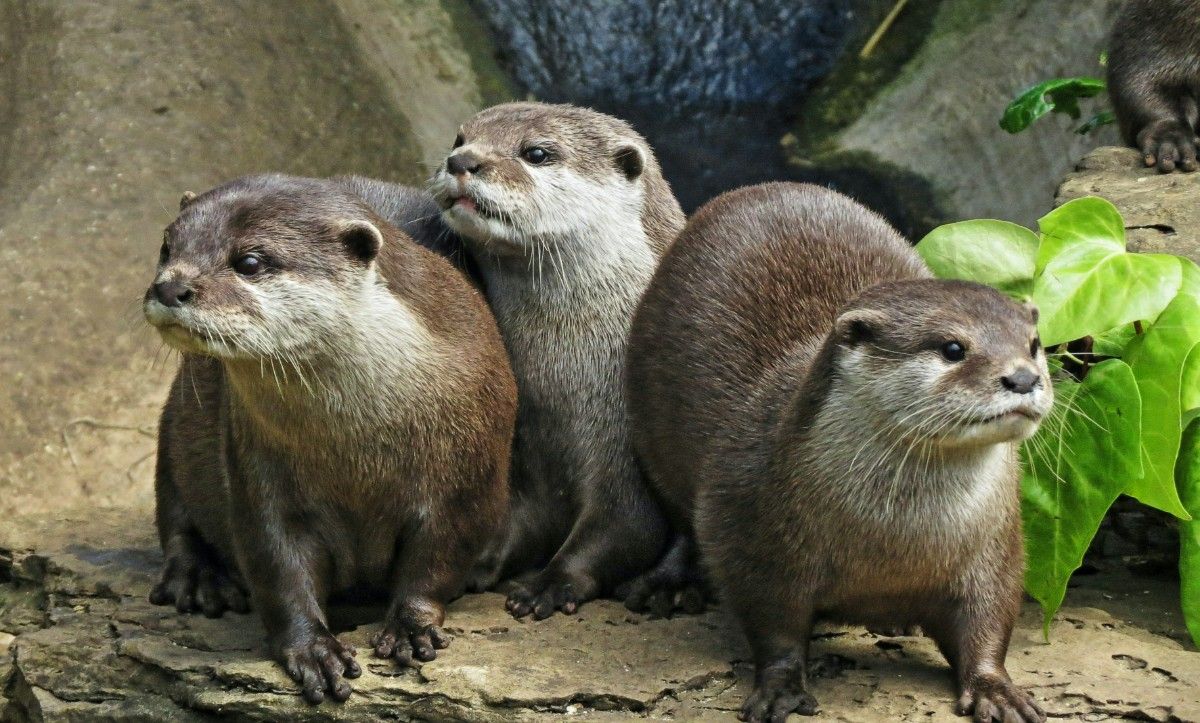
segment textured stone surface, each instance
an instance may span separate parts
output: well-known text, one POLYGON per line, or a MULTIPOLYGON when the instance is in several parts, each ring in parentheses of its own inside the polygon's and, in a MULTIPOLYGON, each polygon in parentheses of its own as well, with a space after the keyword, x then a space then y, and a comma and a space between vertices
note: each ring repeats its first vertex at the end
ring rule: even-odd
POLYGON ((1113 202, 1121 212, 1126 224, 1128 249, 1146 252, 1163 252, 1185 256, 1200 263, 1200 173, 1181 173, 1163 174, 1142 164, 1139 152, 1131 148, 1103 147, 1094 150, 1081 160, 1074 172, 1068 175, 1059 188, 1055 201, 1059 205, 1080 197, 1092 195, 1101 196, 1113 202))
MULTIPOLYGON (((345 720, 384 717, 406 720, 493 720, 614 719, 732 720, 749 685, 751 669, 741 637, 721 613, 651 621, 607 600, 588 604, 576 615, 535 623, 514 621, 504 613, 498 594, 468 596, 453 604, 446 625, 456 638, 451 647, 417 673, 369 657, 365 642, 378 625, 379 608, 338 608, 335 616, 343 638, 358 646, 366 668, 349 703, 308 707, 278 666, 264 658, 261 629, 254 615, 211 620, 149 605, 145 599, 159 564, 148 509, 18 519, 0 532, 0 628, 16 635, 0 665, 0 720, 193 720, 215 715, 264 720, 345 720)), ((1153 623, 1169 636, 1183 636, 1170 583, 1121 579, 1104 586, 1087 578, 1067 601, 1113 606, 1117 616, 1093 607, 1067 607, 1055 621, 1051 645, 1043 644, 1036 611, 1028 605, 1013 642, 1008 668, 1055 717, 1083 720, 1115 718, 1168 721, 1200 721, 1200 654, 1186 651, 1177 640, 1146 630, 1146 614, 1169 611, 1153 623)), ((855 721, 951 721, 953 692, 948 669, 930 640, 920 637, 883 639, 858 628, 823 627, 815 637, 810 668, 823 719, 855 721)))
POLYGON ((54 509, 67 501, 123 507, 149 500, 154 418, 175 364, 140 317, 138 302, 152 275, 162 229, 174 217, 183 190, 199 191, 240 174, 269 171, 314 175, 356 173, 412 183, 428 178, 426 162, 450 144, 460 116, 497 97, 489 48, 478 27, 472 36, 466 0, 355 0, 295 3, 113 0, 106 2, 0 0, 0 378, 5 379, 0 396, 0 519, 17 511, 54 509))

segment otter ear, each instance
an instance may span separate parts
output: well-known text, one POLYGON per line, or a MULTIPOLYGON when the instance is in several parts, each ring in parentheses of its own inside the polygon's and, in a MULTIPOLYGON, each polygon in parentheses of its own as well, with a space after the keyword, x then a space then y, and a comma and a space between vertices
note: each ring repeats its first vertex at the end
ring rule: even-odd
POLYGON ((632 145, 626 145, 618 148, 614 155, 614 159, 618 168, 623 172, 628 180, 633 180, 639 177, 643 173, 645 166, 645 159, 641 149, 632 145))
POLYGON ((871 341, 876 338, 879 329, 885 321, 884 315, 878 311, 867 309, 853 309, 842 314, 835 320, 834 333, 837 339, 843 343, 853 346, 862 343, 871 341))
POLYGON ((381 232, 374 224, 364 220, 346 221, 338 231, 339 239, 353 256, 364 263, 369 263, 378 255, 383 243, 383 237, 381 232))
POLYGON ((1022 305, 1028 314, 1033 324, 1036 325, 1039 320, 1039 308, 1031 301, 1025 300, 1022 305))
POLYGON ((197 198, 197 194, 190 191, 185 191, 182 196, 179 203, 179 210, 182 211, 197 198))

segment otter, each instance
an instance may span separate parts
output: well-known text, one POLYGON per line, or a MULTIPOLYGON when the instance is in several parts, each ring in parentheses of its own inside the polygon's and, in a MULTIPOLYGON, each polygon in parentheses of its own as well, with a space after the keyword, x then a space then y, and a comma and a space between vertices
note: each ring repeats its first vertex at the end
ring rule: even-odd
POLYGON ((435 199, 426 191, 395 183, 358 176, 341 176, 331 180, 364 200, 378 215, 397 228, 418 244, 435 252, 451 261, 478 289, 482 289, 482 280, 476 266, 466 250, 461 239, 444 222, 441 216, 441 208, 435 199))
POLYGON ((1023 563, 1017 442, 1033 433, 1053 402, 1045 360, 1036 332, 1036 312, 983 285, 934 278, 903 238, 874 213, 835 191, 803 184, 771 183, 725 193, 699 209, 665 256, 634 318, 629 361, 631 415, 650 476, 681 514, 690 515, 708 571, 750 640, 756 665, 755 689, 742 707, 741 719, 782 721, 790 712, 815 713, 816 702, 805 686, 805 659, 814 617, 898 628, 917 623, 936 641, 957 674, 960 714, 974 710, 978 720, 1041 721, 1044 714, 1004 671, 1006 649, 1021 602, 1023 563))
POLYGON ((241 178, 182 201, 180 214, 165 231, 156 277, 144 297, 144 316, 183 358, 161 415, 156 475, 157 526, 166 564, 150 601, 216 617, 228 609, 247 612, 251 600, 262 618, 271 654, 300 686, 305 700, 346 699, 361 669, 352 650, 330 632, 324 608, 331 595, 354 589, 384 592, 389 602, 382 629, 373 640, 374 654, 411 666, 431 659, 450 642, 442 627, 446 602, 462 592, 465 575, 484 542, 503 526, 507 502, 507 473, 516 409, 516 389, 498 330, 482 296, 447 261, 417 245, 339 182, 274 175, 241 178))
POLYGON ((1178 169, 1189 172, 1197 170, 1200 127, 1200 0, 1129 0, 1121 9, 1111 35, 1108 59, 1108 90, 1124 141, 1142 152, 1146 166, 1156 166, 1162 173, 1178 169))
POLYGON ((522 102, 489 107, 464 123, 444 166, 431 178, 430 189, 443 208, 443 219, 462 238, 477 265, 511 359, 518 384, 518 418, 512 470, 512 509, 509 527, 478 564, 473 587, 484 590, 512 577, 505 607, 517 617, 547 618, 557 610, 568 612, 648 568, 661 554, 668 528, 642 477, 630 443, 622 382, 627 335, 633 311, 663 251, 683 225, 684 217, 646 141, 625 122, 582 107, 522 102))

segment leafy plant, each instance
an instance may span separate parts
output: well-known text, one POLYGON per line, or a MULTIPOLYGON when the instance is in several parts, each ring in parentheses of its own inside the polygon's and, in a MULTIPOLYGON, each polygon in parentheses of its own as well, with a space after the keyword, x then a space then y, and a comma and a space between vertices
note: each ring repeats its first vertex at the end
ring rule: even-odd
MULTIPOLYGON (((1052 112, 1065 114, 1077 120, 1081 117, 1080 100, 1098 95, 1106 90, 1106 82, 1102 79, 1082 76, 1047 80, 1030 87, 1017 96, 1007 107, 1000 121, 1000 127, 1012 134, 1022 132, 1044 115, 1052 112)), ((1115 121, 1115 115, 1110 111, 1104 111, 1095 115, 1075 131, 1082 135, 1115 121)))
POLYGON ((1182 605, 1191 636, 1200 646, 1200 267, 1186 258, 1161 254, 1127 253, 1123 219, 1111 202, 1091 196, 1067 203, 1039 220, 1040 234, 1008 222, 978 219, 935 228, 916 248, 937 276, 987 283, 1017 298, 1033 300, 1040 308, 1039 333, 1050 359, 1056 396, 1055 410, 1023 448, 1022 508, 1027 546, 1026 590, 1043 606, 1045 632, 1106 512, 1121 493, 1180 518, 1182 605))

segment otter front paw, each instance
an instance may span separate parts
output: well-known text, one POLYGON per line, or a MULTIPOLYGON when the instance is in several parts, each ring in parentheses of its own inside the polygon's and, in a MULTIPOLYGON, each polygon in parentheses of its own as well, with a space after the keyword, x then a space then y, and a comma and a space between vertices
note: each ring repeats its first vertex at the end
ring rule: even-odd
POLYGON ((392 659, 402 666, 420 669, 420 663, 436 659, 438 650, 447 648, 452 640, 438 625, 388 625, 373 637, 371 642, 374 647, 375 657, 392 659))
POLYGON ((515 583, 507 598, 506 609, 516 618, 522 618, 532 614, 535 619, 540 620, 550 617, 556 610, 570 615, 576 612, 580 604, 595 597, 598 585, 590 578, 585 575, 543 571, 531 579, 523 582, 515 583))
POLYGON ((1196 171, 1199 166, 1197 159, 1197 150, 1198 140, 1195 132, 1187 123, 1177 120, 1165 120, 1154 122, 1146 126, 1138 135, 1138 141, 1146 167, 1156 166, 1160 172, 1169 173, 1178 168, 1186 172, 1196 171))
POLYGON ((781 681, 761 682, 746 700, 738 716, 739 720, 754 723, 783 723, 792 712, 802 715, 815 715, 819 709, 816 699, 797 681, 781 681))
POLYGON ((956 712, 960 715, 973 715, 973 720, 979 723, 988 723, 992 721, 1007 723, 1043 723, 1046 719, 1046 715, 1029 694, 1009 681, 991 677, 978 676, 964 689, 956 705, 956 712))
POLYGON ((301 694, 308 703, 315 704, 322 702, 328 693, 336 701, 345 701, 353 690, 346 680, 361 676, 361 669, 355 658, 356 652, 354 648, 343 644, 328 631, 321 631, 299 642, 277 646, 277 657, 291 678, 301 686, 301 694))
POLYGON ((228 609, 242 614, 250 611, 249 597, 239 576, 219 561, 208 556, 191 552, 181 552, 170 556, 166 561, 161 580, 151 591, 149 601, 156 605, 174 605, 180 613, 202 612, 206 616, 212 618, 220 617, 228 609))

